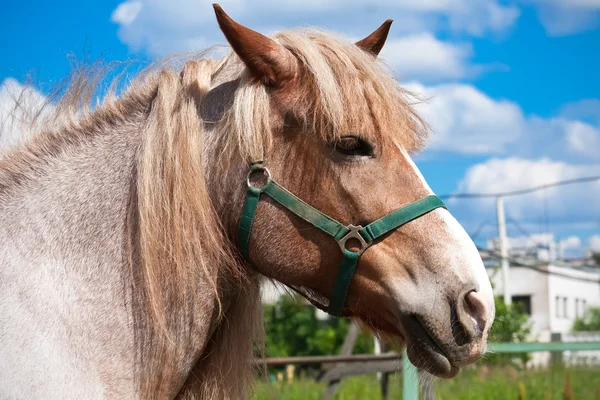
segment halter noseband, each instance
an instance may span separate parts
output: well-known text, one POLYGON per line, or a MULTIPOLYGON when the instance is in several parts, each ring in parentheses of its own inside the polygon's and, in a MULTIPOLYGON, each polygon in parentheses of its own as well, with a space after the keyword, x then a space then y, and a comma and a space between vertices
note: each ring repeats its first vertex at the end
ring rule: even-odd
POLYGON ((346 226, 306 203, 278 184, 272 178, 270 172, 262 163, 253 163, 247 177, 247 192, 240 219, 238 234, 238 246, 243 256, 249 261, 249 242, 254 218, 261 194, 264 193, 296 215, 334 238, 339 244, 343 257, 334 284, 327 312, 335 316, 342 316, 345 301, 359 258, 368 247, 372 245, 374 240, 391 231, 440 207, 446 208, 441 199, 434 195, 428 196, 393 211, 364 227, 351 225, 346 226), (252 185, 250 180, 252 174, 260 172, 267 177, 266 183, 260 188, 252 185), (361 246, 360 250, 354 251, 346 248, 346 242, 350 239, 357 239, 361 246))

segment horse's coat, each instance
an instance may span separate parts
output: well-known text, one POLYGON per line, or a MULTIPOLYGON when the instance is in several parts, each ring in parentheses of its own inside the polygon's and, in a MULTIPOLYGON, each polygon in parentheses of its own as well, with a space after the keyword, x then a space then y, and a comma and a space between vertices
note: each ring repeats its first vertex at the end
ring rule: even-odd
MULTIPOLYGON (((257 272, 300 289, 312 300, 328 297, 339 260, 338 245, 268 200, 259 206, 250 242, 253 268, 241 261, 234 240, 244 194, 248 162, 263 157, 279 181, 306 201, 344 223, 373 219, 431 193, 408 153, 420 149, 427 130, 411 108, 406 94, 375 58, 387 36, 389 22, 357 45, 318 31, 285 31, 270 39, 232 22, 220 9, 216 9, 220 25, 235 52, 218 61, 206 58, 189 61, 179 73, 168 69, 153 69, 137 79, 120 99, 110 97, 94 111, 79 110, 81 92, 69 92, 33 138, 0 160, 0 398, 238 398, 247 396, 253 341, 259 340, 262 326, 257 272), (354 157, 339 151, 344 138, 369 143, 372 153, 354 157)), ((446 210, 437 210, 381 239, 364 253, 348 295, 348 309, 376 330, 408 341, 411 361, 439 375, 449 376, 484 353, 486 332, 494 316, 490 285, 473 243, 446 210)))

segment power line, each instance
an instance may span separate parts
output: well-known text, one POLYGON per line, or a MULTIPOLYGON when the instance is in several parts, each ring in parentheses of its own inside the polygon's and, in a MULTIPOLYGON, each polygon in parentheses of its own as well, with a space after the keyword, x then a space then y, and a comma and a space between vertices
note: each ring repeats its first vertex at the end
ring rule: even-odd
MULTIPOLYGON (((443 199, 462 198, 497 198, 527 194, 537 191, 547 189, 553 187, 587 182, 600 181, 600 176, 585 177, 560 181, 519 190, 491 193, 463 193, 440 195, 439 197, 443 199)), ((569 279, 592 283, 600 284, 600 279, 591 279, 574 276, 555 271, 551 271, 540 267, 549 265, 549 263, 525 264, 512 257, 504 257, 500 254, 494 251, 483 249, 477 246, 478 250, 492 255, 500 261, 509 261, 511 265, 527 268, 543 274, 563 277, 569 279)), ((508 220, 520 231, 527 236, 532 235, 524 229, 516 220, 509 218, 508 220)), ((483 221, 471 236, 474 238, 478 236, 483 228, 487 223, 487 221, 483 221)))
MULTIPOLYGON (((511 266, 515 266, 527 268, 543 274, 558 276, 574 280, 600 284, 600 279, 592 279, 574 276, 554 271, 550 271, 539 267, 546 266, 550 263, 526 264, 517 260, 513 256, 504 258, 510 262, 511 266)), ((498 253, 492 250, 483 249, 477 246, 477 249, 480 251, 486 252, 492 255, 497 259, 502 260, 502 256, 498 253)))
POLYGON ((485 227, 492 224, 489 223, 489 220, 484 220, 484 221, 480 223, 480 224, 474 232, 469 234, 469 235, 471 238, 473 240, 479 236, 484 227, 485 227))
POLYGON ((532 234, 521 226, 519 222, 514 219, 508 216, 507 221, 510 223, 525 236, 532 236, 532 234))
POLYGON ((524 189, 512 191, 489 193, 464 193, 448 194, 437 196, 443 199, 448 199, 455 198, 459 199, 472 198, 491 198, 512 196, 525 194, 553 187, 572 184, 596 181, 600 180, 600 176, 592 176, 586 177, 560 181, 524 189))
MULTIPOLYGON (((462 193, 441 195, 437 197, 444 199, 449 199, 456 198, 460 199, 473 198, 495 198, 521 195, 558 186, 595 181, 600 181, 600 176, 585 177, 560 181, 519 190, 491 193, 462 193)), ((499 260, 508 260, 511 265, 527 268, 543 274, 558 276, 570 279, 600 284, 600 279, 591 279, 574 276, 541 268, 539 266, 547 266, 549 263, 540 263, 532 265, 521 262, 512 257, 503 257, 497 252, 481 248, 477 246, 478 250, 489 253, 499 260)), ((509 221, 520 231, 527 236, 531 235, 515 220, 509 217, 509 221)), ((483 221, 471 236, 476 237, 487 223, 487 221, 483 221)))

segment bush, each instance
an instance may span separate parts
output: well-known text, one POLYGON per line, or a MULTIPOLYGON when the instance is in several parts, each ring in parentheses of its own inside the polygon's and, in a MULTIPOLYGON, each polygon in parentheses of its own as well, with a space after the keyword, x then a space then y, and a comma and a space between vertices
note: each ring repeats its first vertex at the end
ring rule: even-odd
POLYGON ((581 318, 577 318, 574 323, 573 331, 600 331, 600 308, 595 308, 593 307, 588 309, 584 316, 581 318))
POLYGON ((592 258, 594 261, 596 265, 596 266, 600 267, 600 253, 598 252, 596 252, 592 254, 592 258))
MULTIPOLYGON (((523 342, 527 340, 531 332, 531 326, 528 315, 522 311, 522 305, 518 303, 507 305, 500 296, 495 296, 496 315, 495 320, 489 334, 489 341, 494 343, 523 342)), ((488 353, 484 362, 492 364, 511 364, 516 365, 515 361, 520 360, 523 367, 529 358, 527 353, 515 356, 514 354, 494 354, 488 353)))
MULTIPOLYGON (((328 318, 324 320, 319 320, 316 315, 316 309, 299 295, 282 295, 274 305, 263 305, 266 339, 266 353, 268 357, 323 355, 339 354, 349 326, 350 320, 338 318, 328 318)), ((373 337, 369 334, 361 333, 354 349, 354 353, 371 353, 373 349, 373 337)))

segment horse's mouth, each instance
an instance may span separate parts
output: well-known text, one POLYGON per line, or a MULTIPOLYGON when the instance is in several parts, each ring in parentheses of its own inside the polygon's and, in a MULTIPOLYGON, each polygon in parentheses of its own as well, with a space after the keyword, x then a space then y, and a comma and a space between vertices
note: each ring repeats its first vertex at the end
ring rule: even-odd
MULTIPOLYGON (((368 318, 362 318, 348 309, 344 309, 344 316, 359 318, 375 332, 385 333, 404 338, 407 352, 410 362, 417 367, 437 377, 449 379, 457 375, 460 367, 470 364, 479 358, 483 354, 477 350, 480 346, 466 345, 471 351, 465 354, 466 347, 457 351, 444 352, 443 348, 449 348, 443 345, 443 341, 437 340, 436 335, 431 332, 417 315, 406 315, 400 318, 400 324, 391 323, 390 319, 375 320, 368 318), (381 323, 387 320, 389 323, 381 323)), ((291 288, 305 297, 315 306, 323 311, 327 312, 327 307, 314 292, 291 286, 291 288)), ((483 346, 485 350, 485 340, 483 346)))
POLYGON ((439 344, 423 325, 416 316, 410 316, 403 319, 402 323, 403 329, 402 329, 406 342, 406 348, 409 359, 413 365, 430 373, 438 377, 445 378, 451 378, 457 375, 459 369, 444 352, 439 344))

